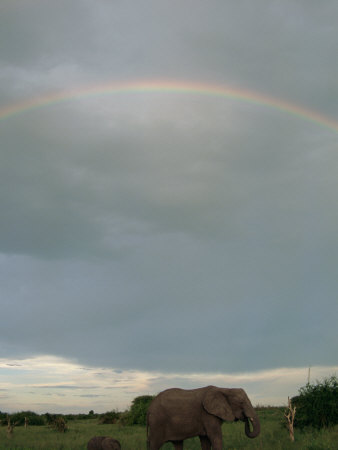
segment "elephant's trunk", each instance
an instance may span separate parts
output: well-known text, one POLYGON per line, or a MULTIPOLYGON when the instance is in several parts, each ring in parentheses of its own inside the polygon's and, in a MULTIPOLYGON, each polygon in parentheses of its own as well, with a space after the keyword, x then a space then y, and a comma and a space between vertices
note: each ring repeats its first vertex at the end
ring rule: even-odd
POLYGON ((250 438, 254 438, 258 436, 260 432, 260 423, 258 417, 255 415, 254 417, 246 418, 245 421, 245 432, 246 436, 250 438), (250 428, 250 421, 251 423, 253 428, 251 432, 250 428))

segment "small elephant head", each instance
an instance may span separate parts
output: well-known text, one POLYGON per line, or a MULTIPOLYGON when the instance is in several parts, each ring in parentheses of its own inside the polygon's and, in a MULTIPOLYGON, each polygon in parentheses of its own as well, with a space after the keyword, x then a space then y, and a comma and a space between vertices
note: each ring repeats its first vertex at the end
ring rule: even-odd
POLYGON ((113 437, 101 436, 97 436, 90 439, 87 445, 87 450, 121 450, 121 446, 118 440, 111 438, 113 437))
POLYGON ((203 407, 207 412, 220 418, 225 421, 236 421, 240 420, 245 422, 245 432, 248 438, 255 438, 260 432, 260 423, 257 415, 247 395, 243 389, 227 389, 210 386, 210 389, 207 390, 203 402, 203 407), (250 423, 252 427, 252 432, 250 428, 250 423))

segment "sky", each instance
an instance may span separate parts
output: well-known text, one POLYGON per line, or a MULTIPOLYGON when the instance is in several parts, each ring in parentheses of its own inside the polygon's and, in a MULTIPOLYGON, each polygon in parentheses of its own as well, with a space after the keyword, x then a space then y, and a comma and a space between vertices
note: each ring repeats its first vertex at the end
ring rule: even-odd
POLYGON ((199 0, 141 0, 137 2, 98 0, 1 0, 0 9, 0 410, 9 412, 28 409, 38 412, 100 412, 127 408, 135 396, 156 393, 170 387, 194 388, 208 384, 245 388, 254 404, 285 404, 309 379, 313 381, 337 373, 338 211, 338 120, 337 1, 235 0, 207 2, 199 0))

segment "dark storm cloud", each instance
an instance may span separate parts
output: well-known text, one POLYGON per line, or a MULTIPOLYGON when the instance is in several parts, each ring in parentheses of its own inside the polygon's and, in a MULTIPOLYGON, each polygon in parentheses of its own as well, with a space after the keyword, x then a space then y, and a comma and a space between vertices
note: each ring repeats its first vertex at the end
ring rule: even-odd
MULTIPOLYGON (((334 363, 336 335, 337 245, 337 132, 269 107, 226 99, 193 95, 138 92, 134 94, 94 96, 38 108, 0 121, 1 182, 0 276, 2 309, 0 338, 5 355, 51 354, 78 359, 82 364, 180 372, 252 370, 285 366, 334 363)), ((111 81, 164 78, 196 80, 253 89, 337 117, 336 21, 338 14, 336 2, 239 2, 150 2, 2 1, 0 8, 0 97, 2 106, 59 91, 111 81)))

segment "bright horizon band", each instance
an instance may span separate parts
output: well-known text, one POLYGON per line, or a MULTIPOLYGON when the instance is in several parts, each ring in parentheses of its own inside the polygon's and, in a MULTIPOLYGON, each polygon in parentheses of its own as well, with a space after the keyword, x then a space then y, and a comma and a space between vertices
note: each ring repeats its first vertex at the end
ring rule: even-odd
POLYGON ((153 80, 143 81, 119 82, 96 85, 82 86, 78 88, 60 91, 28 99, 21 102, 10 104, 0 108, 0 120, 4 120, 18 114, 55 104, 104 94, 109 95, 115 95, 127 93, 158 93, 156 92, 171 93, 195 94, 199 95, 221 97, 268 107, 293 115, 301 119, 312 122, 338 132, 338 121, 330 117, 299 105, 285 101, 281 99, 267 96, 261 93, 244 89, 235 88, 222 85, 203 83, 179 81, 153 80))

